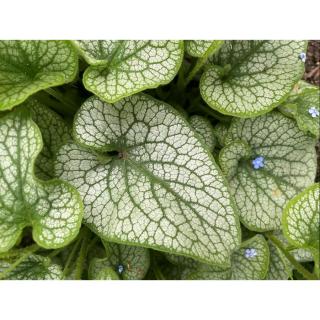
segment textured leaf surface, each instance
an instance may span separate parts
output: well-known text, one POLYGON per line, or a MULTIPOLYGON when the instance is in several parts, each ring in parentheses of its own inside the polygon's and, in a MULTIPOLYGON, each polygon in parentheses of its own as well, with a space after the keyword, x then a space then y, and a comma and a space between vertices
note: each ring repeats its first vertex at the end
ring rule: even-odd
POLYGON ((232 115, 240 117, 245 117, 256 116, 267 112, 278 105, 290 92, 295 84, 302 76, 304 69, 304 64, 299 58, 299 54, 305 51, 306 47, 306 41, 226 41, 211 61, 211 66, 206 69, 201 78, 200 85, 201 94, 204 100, 213 108, 224 114, 232 115))
POLYGON ((0 110, 10 109, 26 100, 29 96, 36 92, 50 87, 64 84, 73 80, 76 74, 77 70, 78 61, 76 52, 68 42, 64 41, 13 41, 0 41, 0 110))
POLYGON ((221 280, 234 279, 232 280, 248 279, 253 280, 264 279, 267 273, 269 265, 269 251, 267 243, 262 235, 257 235, 252 238, 242 243, 241 247, 233 253, 231 263, 231 268, 227 269, 226 270, 205 264, 200 263, 188 258, 177 258, 169 257, 169 260, 173 263, 185 267, 181 274, 181 278, 190 280, 194 279, 211 280, 221 280))
POLYGON ((149 250, 145 248, 141 247, 130 246, 107 242, 103 241, 104 245, 106 249, 108 261, 115 271, 117 271, 119 275, 122 279, 126 280, 143 279, 148 271, 150 264, 150 257, 149 250))
POLYGON ((67 141, 72 139, 71 135, 71 131, 65 122, 60 116, 45 105, 34 98, 29 98, 23 105, 31 110, 32 119, 38 126, 41 132, 43 143, 43 147, 36 160, 35 169, 36 176, 44 180, 50 179, 54 177, 53 173, 54 171, 53 161, 56 153, 61 145, 67 141))
POLYGON ((320 224, 320 184, 318 183, 309 187, 289 201, 283 212, 283 228, 284 234, 289 242, 293 245, 303 248, 310 248, 319 250, 319 240, 320 236, 319 232, 320 224))
POLYGON ((0 119, 0 252, 9 250, 15 243, 26 226, 33 226, 33 238, 39 245, 48 248, 55 248, 64 246, 76 236, 80 227, 83 209, 81 200, 77 191, 68 184, 58 180, 53 180, 46 182, 36 179, 34 175, 34 162, 42 147, 41 133, 35 123, 31 120, 29 112, 24 109, 18 109, 0 119))
POLYGON ((212 157, 199 140, 188 124, 172 107, 145 95, 136 95, 109 106, 94 96, 88 99, 81 107, 74 124, 75 139, 89 150, 86 150, 72 143, 61 148, 58 155, 56 168, 57 174, 77 187, 84 200, 85 206, 85 223, 100 236, 107 240, 154 248, 159 250, 193 257, 206 262, 228 266, 231 252, 239 243, 239 226, 227 187, 212 157), (109 150, 114 152, 110 154, 100 154, 109 150))
POLYGON ((297 89, 294 90, 290 97, 286 100, 284 104, 279 107, 279 110, 286 115, 295 119, 300 129, 305 133, 309 132, 315 136, 319 138, 320 122, 320 91, 318 87, 312 86, 308 86, 303 89, 298 90, 298 94, 293 94, 297 89))
POLYGON ((90 280, 120 280, 119 276, 118 275, 115 270, 111 267, 109 262, 108 259, 103 259, 95 258, 91 261, 88 272, 88 276, 90 280))
POLYGON ((223 43, 223 41, 219 40, 186 40, 185 43, 185 49, 187 53, 191 56, 196 57, 203 57, 211 46, 214 46, 215 48, 216 49, 211 52, 213 53, 219 49, 223 43))
POLYGON ((84 84, 87 90, 91 91, 105 101, 112 103, 131 95, 149 88, 155 88, 161 85, 169 83, 174 77, 179 69, 183 56, 183 41, 132 41, 75 41, 76 45, 80 48, 80 52, 91 66, 85 71, 83 79, 84 84))
POLYGON ((221 154, 235 155, 235 159, 229 158, 228 164, 220 164, 234 173, 229 180, 231 191, 235 198, 241 219, 248 229, 256 231, 263 231, 281 229, 281 219, 283 208, 290 199, 314 181, 316 170, 315 139, 301 132, 294 121, 277 112, 273 112, 253 119, 234 119, 228 133, 228 139, 235 141, 240 139, 251 147, 252 159, 238 158, 239 150, 227 150, 233 148, 239 148, 233 143, 222 149, 221 154), (258 169, 253 168, 252 161, 261 155, 264 159, 264 166, 258 169), (237 161, 237 167, 234 166, 237 161))
MULTIPOLYGON (((56 264, 53 264, 49 258, 38 255, 32 254, 27 259, 17 266, 14 270, 9 273, 5 279, 10 280, 58 280, 62 278, 62 271, 60 266, 56 264)), ((11 263, 0 259, 0 273, 10 267, 11 263)))
POLYGON ((269 248, 270 254, 270 263, 268 272, 266 278, 268 280, 288 280, 288 278, 292 276, 292 267, 290 263, 281 251, 270 241, 268 241, 269 248))
POLYGON ((190 117, 189 122, 193 129, 198 133, 204 144, 208 147, 211 152, 214 150, 216 143, 216 139, 213 131, 213 127, 208 119, 205 118, 201 116, 195 115, 194 115, 190 117))

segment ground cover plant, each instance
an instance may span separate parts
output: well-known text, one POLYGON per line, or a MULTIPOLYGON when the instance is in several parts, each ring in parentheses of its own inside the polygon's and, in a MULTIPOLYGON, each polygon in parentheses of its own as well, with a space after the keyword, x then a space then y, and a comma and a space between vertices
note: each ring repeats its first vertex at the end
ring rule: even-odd
POLYGON ((319 87, 302 80, 307 56, 307 41, 223 41, 219 40, 159 41, 109 41, 105 40, 53 41, 0 41, 0 280, 84 279, 97 280, 141 280, 242 279, 255 280, 320 279, 319 228, 319 201, 320 185, 317 177, 317 152, 320 112, 319 87))

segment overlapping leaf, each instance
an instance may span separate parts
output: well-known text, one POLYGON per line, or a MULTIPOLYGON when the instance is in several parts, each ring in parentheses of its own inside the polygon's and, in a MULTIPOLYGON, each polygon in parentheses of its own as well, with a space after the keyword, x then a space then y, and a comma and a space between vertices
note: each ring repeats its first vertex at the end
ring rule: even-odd
POLYGON ((199 140, 187 123, 172 107, 145 95, 136 95, 112 105, 107 105, 96 97, 89 98, 81 107, 74 124, 74 137, 85 149, 73 143, 67 144, 60 149, 57 158, 56 170, 58 175, 73 184, 80 191, 85 203, 85 223, 104 239, 129 244, 134 244, 174 253, 193 257, 202 261, 226 266, 230 263, 230 253, 237 247, 239 240, 239 225, 229 193, 221 174, 212 157, 199 140))
POLYGON ((273 112, 253 119, 234 119, 228 133, 228 139, 235 141, 240 140, 250 147, 251 158, 239 156, 238 143, 230 143, 221 150, 219 162, 222 167, 232 173, 229 177, 229 184, 236 201, 242 221, 250 230, 259 231, 281 229, 281 218, 283 209, 289 199, 314 182, 316 168, 315 139, 301 132, 294 121, 277 112, 273 112), (263 163, 260 168, 254 168, 253 161, 258 157, 263 157, 263 163), (223 158, 224 154, 230 155, 235 157, 223 158))
POLYGON ((81 200, 77 191, 68 184, 58 180, 53 180, 46 182, 38 180, 34 175, 34 162, 42 147, 41 133, 30 117, 29 111, 24 108, 20 108, 0 119, 0 252, 9 250, 16 242, 25 227, 29 226, 33 227, 33 239, 41 246, 48 248, 55 248, 64 246, 76 236, 80 227, 83 209, 81 200))
POLYGON ((59 85, 72 81, 76 75, 78 63, 76 51, 69 42, 63 41, 0 41, 0 110, 10 109, 24 101, 31 95, 40 90, 59 85))
POLYGON ((240 117, 248 117, 255 116, 266 113, 277 106, 290 92, 295 84, 302 76, 304 69, 304 64, 299 58, 299 54, 305 51, 306 47, 306 41, 226 41, 217 54, 210 60, 211 65, 206 69, 201 78, 200 85, 201 95, 208 105, 222 113, 240 117))
POLYGON ((169 83, 175 76, 181 64, 183 56, 183 41, 93 41, 74 41, 75 45, 79 48, 80 53, 87 61, 91 66, 84 72, 83 82, 87 90, 91 91, 105 101, 112 103, 131 95, 149 88, 155 88, 161 85, 169 83))
POLYGON ((214 150, 216 143, 216 138, 213 131, 213 128, 209 120, 201 116, 195 115, 194 115, 190 117, 189 122, 193 129, 198 133, 204 144, 208 147, 211 152, 214 150))
POLYGON ((187 53, 191 56, 200 58, 202 57, 210 50, 211 55, 212 54, 218 50, 220 48, 224 41, 218 40, 186 40, 185 43, 185 49, 187 53))
MULTIPOLYGON (((21 263, 5 277, 6 280, 60 280, 62 277, 62 271, 60 266, 51 262, 50 258, 38 255, 32 254, 25 260, 21 263)), ((12 265, 12 263, 0 259, 0 274, 12 265)))
POLYGON ((319 256, 320 222, 320 184, 318 183, 309 187, 289 201, 284 210, 282 221, 284 234, 289 242, 299 248, 309 248, 318 252, 319 256))
POLYGON ((319 138, 320 130, 320 91, 318 87, 309 85, 310 86, 305 85, 302 81, 298 84, 298 88, 295 88, 290 96, 285 102, 284 104, 279 107, 279 110, 286 115, 295 119, 300 129, 301 130, 306 133, 309 132, 315 136, 319 138), (304 84, 299 84, 302 82, 304 84))

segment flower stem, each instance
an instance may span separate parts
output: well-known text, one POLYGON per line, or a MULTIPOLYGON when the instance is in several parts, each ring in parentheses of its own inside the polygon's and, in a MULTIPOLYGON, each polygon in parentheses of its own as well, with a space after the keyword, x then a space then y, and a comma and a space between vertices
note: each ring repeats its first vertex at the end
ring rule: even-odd
POLYGON ((273 235, 269 233, 266 233, 266 235, 270 241, 279 248, 290 262, 297 270, 298 272, 302 274, 305 279, 310 280, 317 280, 317 279, 316 275, 310 272, 306 269, 298 262, 295 259, 288 251, 283 245, 280 240, 273 235))
POLYGON ((75 279, 77 280, 81 280, 82 272, 83 274, 84 262, 85 260, 88 252, 89 238, 89 233, 88 229, 84 229, 84 232, 81 247, 79 255, 76 262, 75 275, 75 279))

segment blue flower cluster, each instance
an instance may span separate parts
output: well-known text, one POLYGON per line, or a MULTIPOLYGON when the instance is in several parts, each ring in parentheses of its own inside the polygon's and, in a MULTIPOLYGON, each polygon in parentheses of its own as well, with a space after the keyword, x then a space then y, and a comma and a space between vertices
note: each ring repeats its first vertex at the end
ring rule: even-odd
POLYGON ((264 167, 264 158, 263 156, 259 156, 255 158, 252 162, 253 168, 255 169, 259 169, 263 167, 264 167))

